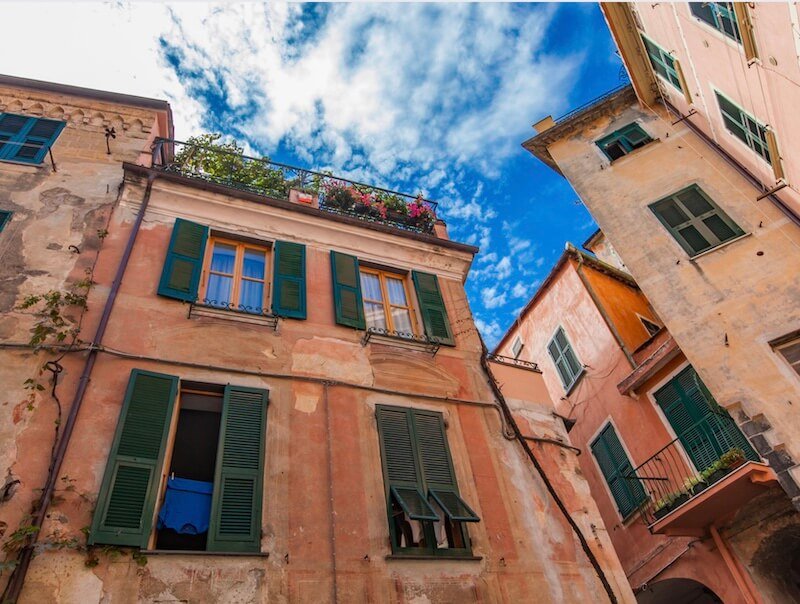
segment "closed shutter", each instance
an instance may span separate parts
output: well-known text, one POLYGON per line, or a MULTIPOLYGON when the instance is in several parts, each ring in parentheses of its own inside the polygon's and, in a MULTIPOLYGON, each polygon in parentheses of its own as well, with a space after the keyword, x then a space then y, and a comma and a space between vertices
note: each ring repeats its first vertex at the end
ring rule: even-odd
POLYGON ((190 302, 194 302, 197 298, 199 284, 202 270, 202 266, 208 234, 208 227, 179 218, 175 222, 158 289, 158 294, 164 296, 190 302))
POLYGON ((256 552, 260 551, 266 418, 268 395, 267 390, 226 385, 217 456, 207 550, 225 552, 256 552))
POLYGON ((441 344, 451 345, 455 344, 446 308, 444 304, 439 285, 438 278, 434 275, 413 270, 412 276, 422 316, 426 335, 431 339, 441 344))
POLYGON ((631 477, 632 465, 612 425, 608 424, 591 445, 591 449, 620 513, 624 519, 631 513, 648 497, 640 481, 631 477))
POLYGON ((109 456, 93 520, 89 541, 89 545, 97 543, 147 547, 152 528, 155 503, 158 492, 166 445, 178 384, 178 377, 134 369, 131 374, 125 398, 109 456))
POLYGON ((306 319, 307 315, 306 304, 306 261, 305 246, 301 244, 281 241, 276 241, 274 247, 274 281, 272 310, 274 314, 285 317, 300 319, 306 319))
POLYGON ((784 174, 780 155, 774 131, 771 129, 766 129, 764 133, 767 144, 770 161, 776 181, 784 178, 784 174))
POLYGON ((679 83, 679 88, 682 92, 685 100, 690 106, 693 102, 693 100, 680 63, 676 58, 673 62, 673 66, 679 83))
POLYGON ((64 127, 66 122, 11 114, 0 114, 0 159, 3 159, 28 163, 41 163, 45 155, 64 127))
POLYGON ((335 318, 335 323, 360 329, 366 329, 361 290, 358 259, 353 256, 339 252, 331 251, 331 264, 335 318))

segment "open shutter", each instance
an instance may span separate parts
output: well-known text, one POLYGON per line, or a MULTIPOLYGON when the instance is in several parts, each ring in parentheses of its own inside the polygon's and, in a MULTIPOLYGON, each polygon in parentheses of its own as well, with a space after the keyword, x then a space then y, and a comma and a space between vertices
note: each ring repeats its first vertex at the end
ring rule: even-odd
POLYGON ((331 262, 334 306, 336 323, 360 329, 366 329, 360 281, 358 258, 339 252, 331 251, 331 262))
POLYGON ((108 460, 93 520, 89 541, 89 545, 97 543, 147 547, 153 524, 155 503, 157 496, 167 440, 178 384, 178 377, 134 369, 131 374, 125 398, 108 460))
POLYGON ((159 295, 192 302, 197 299, 198 289, 202 270, 202 266, 208 234, 208 227, 179 218, 176 218, 158 289, 159 295))
POLYGON ((466 522, 477 522, 481 520, 459 495, 454 471, 447 441, 442 414, 419 411, 413 411, 414 425, 421 462, 425 484, 429 493, 451 520, 466 522))
POLYGON ((622 517, 626 517, 634 511, 647 497, 641 481, 629 478, 633 467, 612 425, 609 424, 591 445, 592 452, 608 485, 609 489, 622 517))
POLYGON ((441 344, 453 345, 455 344, 449 320, 440 290, 438 278, 434 275, 413 270, 412 276, 422 316, 426 335, 431 339, 441 344))
POLYGON ((687 83, 679 60, 675 59, 673 63, 674 68, 678 78, 681 90, 687 103, 691 105, 693 102, 692 96, 687 83))
POLYGON ((784 174, 780 155, 774 131, 770 128, 769 128, 764 131, 767 144, 770 161, 776 181, 784 178, 784 174))
POLYGON ((758 58, 758 50, 755 42, 754 27, 745 2, 733 2, 733 7, 742 41, 743 46, 748 63, 758 58))
POLYGON ((217 456, 207 550, 223 552, 256 552, 260 551, 263 479, 265 451, 265 435, 268 394, 266 390, 228 385, 225 389, 217 456))
POLYGON ((301 244, 281 241, 276 241, 274 247, 274 278, 272 312, 278 316, 300 319, 306 319, 307 315, 306 304, 306 261, 305 246, 301 244))

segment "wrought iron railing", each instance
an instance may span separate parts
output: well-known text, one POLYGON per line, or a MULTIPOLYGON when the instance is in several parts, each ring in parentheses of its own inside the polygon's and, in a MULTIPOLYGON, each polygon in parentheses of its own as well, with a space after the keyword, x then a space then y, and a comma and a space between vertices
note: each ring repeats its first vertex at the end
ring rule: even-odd
POLYGON ((516 358, 491 353, 487 353, 486 357, 489 361, 493 361, 502 364, 514 366, 541 373, 537 363, 516 358))
POLYGON ((430 337, 426 335, 417 335, 410 332, 396 331, 370 326, 365 330, 365 334, 362 338, 362 345, 366 345, 371 341, 379 341, 384 343, 390 341, 400 345, 405 348, 410 348, 427 351, 433 355, 437 353, 440 347, 440 341, 436 338, 430 337))
POLYGON ((317 195, 320 209, 332 213, 413 232, 432 233, 438 204, 428 199, 362 183, 333 175, 258 158, 251 157, 222 148, 166 139, 157 139, 153 146, 152 165, 156 169, 209 182, 259 195, 288 200, 292 189, 317 195))
POLYGON ((647 526, 651 525, 716 483, 746 461, 759 461, 760 459, 734 421, 724 410, 709 413, 683 430, 679 436, 663 447, 646 461, 627 474, 627 493, 640 508, 641 515, 647 526))
POLYGON ((557 118, 554 122, 559 123, 571 118, 580 113, 596 105, 598 105, 621 91, 631 86, 630 82, 626 81, 626 82, 599 96, 585 103, 563 115, 557 118))

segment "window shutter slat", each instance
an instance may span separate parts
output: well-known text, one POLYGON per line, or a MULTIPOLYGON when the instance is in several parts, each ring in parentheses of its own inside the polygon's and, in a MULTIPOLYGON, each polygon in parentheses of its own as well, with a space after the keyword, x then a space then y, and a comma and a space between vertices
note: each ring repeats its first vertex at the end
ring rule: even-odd
POLYGON ((268 395, 267 390, 226 385, 217 457, 207 549, 211 551, 244 552, 256 552, 260 550, 261 524, 266 418, 268 395))
POLYGON ((623 518, 632 513, 647 497, 641 481, 629 478, 633 467, 617 435, 613 425, 609 423, 591 445, 591 449, 618 509, 623 518))
POLYGON ((777 181, 784 178, 784 174, 780 155, 774 131, 770 129, 765 130, 765 134, 770 160, 774 175, 777 181))
POLYGON ((361 288, 358 259, 354 256, 338 252, 331 251, 331 263, 335 319, 336 323, 358 329, 366 329, 361 288))
POLYGON ((134 369, 131 375, 105 472, 93 520, 89 544, 99 543, 146 547, 151 533, 155 506, 164 459, 167 438, 178 385, 178 377, 134 369))
POLYGON ((426 335, 441 344, 451 345, 455 344, 446 308, 444 304, 439 285, 438 278, 434 275, 417 271, 412 271, 412 278, 415 288, 426 335))
POLYGON ((393 408, 379 407, 377 411, 377 419, 385 477, 388 484, 395 486, 402 486, 417 487, 421 484, 419 472, 414 450, 414 445, 409 416, 406 410, 393 408))
POLYGON ((745 2, 733 2, 733 8, 746 57, 748 62, 758 58, 758 51, 756 45, 753 24, 745 2))
POLYGON ((190 302, 194 302, 197 298, 199 284, 202 270, 202 266, 208 234, 208 227, 178 217, 175 222, 158 289, 158 294, 164 296, 190 302))
POLYGON ((679 60, 677 58, 672 62, 680 85, 681 92, 682 92, 686 102, 691 105, 693 101, 689 88, 687 83, 679 60))
POLYGON ((306 250, 303 244, 281 241, 276 241, 274 247, 274 282, 272 310, 274 314, 285 317, 299 319, 307 319, 306 294, 306 250))

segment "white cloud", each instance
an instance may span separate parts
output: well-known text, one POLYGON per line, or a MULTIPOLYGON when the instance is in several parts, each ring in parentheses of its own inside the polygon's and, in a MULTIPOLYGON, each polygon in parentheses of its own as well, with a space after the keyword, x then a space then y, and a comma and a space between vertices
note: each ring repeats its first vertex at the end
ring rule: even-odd
POLYGON ((496 320, 486 321, 481 318, 476 316, 475 319, 475 324, 477 328, 486 342, 489 348, 494 348, 499 340, 503 332, 502 328, 496 320))
POLYGON ((480 254, 477 261, 480 264, 496 262, 498 255, 494 252, 489 253, 480 254))
POLYGON ((500 307, 506 304, 506 300, 507 296, 506 292, 498 293, 498 288, 495 286, 491 287, 486 287, 481 290, 481 299, 485 308, 488 309, 492 309, 500 307))
POLYGON ((528 286, 524 283, 520 281, 513 286, 511 290, 511 296, 514 298, 524 298, 528 296, 528 286))
POLYGON ((506 279, 511 276, 512 270, 512 265, 509 257, 505 256, 494 266, 494 270, 495 276, 497 280, 502 281, 506 279))

